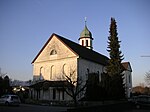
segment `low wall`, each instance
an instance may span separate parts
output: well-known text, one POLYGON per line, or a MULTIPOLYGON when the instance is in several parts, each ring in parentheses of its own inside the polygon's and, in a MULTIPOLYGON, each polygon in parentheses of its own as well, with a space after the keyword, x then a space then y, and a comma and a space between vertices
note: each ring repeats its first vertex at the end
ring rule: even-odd
POLYGON ((120 103, 109 104, 105 104, 93 106, 78 107, 70 109, 68 109, 67 112, 123 112, 124 111, 129 110, 133 107, 132 106, 130 103, 126 102, 118 102, 120 103))

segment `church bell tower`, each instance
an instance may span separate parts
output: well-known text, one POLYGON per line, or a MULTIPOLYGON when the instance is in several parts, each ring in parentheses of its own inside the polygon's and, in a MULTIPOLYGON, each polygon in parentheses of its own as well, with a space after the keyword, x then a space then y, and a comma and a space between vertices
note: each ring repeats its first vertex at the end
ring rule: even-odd
POLYGON ((92 42, 93 41, 92 34, 88 29, 86 23, 86 17, 85 19, 85 26, 82 32, 80 33, 79 44, 87 48, 92 50, 93 49, 92 42))

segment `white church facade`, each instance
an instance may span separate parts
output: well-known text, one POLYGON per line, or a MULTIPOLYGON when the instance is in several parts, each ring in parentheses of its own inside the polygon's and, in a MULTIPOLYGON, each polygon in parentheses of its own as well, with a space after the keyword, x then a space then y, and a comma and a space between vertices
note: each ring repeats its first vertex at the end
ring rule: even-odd
MULTIPOLYGON (((66 94, 62 88, 62 85, 68 86, 67 85, 65 81, 64 75, 68 75, 72 73, 73 73, 72 81, 73 80, 77 80, 77 77, 80 77, 84 83, 87 79, 87 74, 92 73, 98 73, 99 75, 99 80, 101 80, 101 73, 105 72, 105 67, 109 58, 93 50, 92 42, 93 40, 91 32, 88 29, 86 25, 85 26, 85 27, 81 33, 80 36, 79 40, 79 44, 65 38, 61 36, 56 34, 52 34, 48 40, 32 62, 33 68, 33 80, 38 83, 36 83, 32 86, 31 91, 31 97, 35 99, 60 101, 62 100, 66 101, 68 100, 72 100, 71 97, 66 94), (45 91, 39 88, 35 89, 36 84, 37 85, 39 84, 42 89, 42 87, 46 88, 45 91)), ((124 73, 128 74, 130 76, 125 76, 124 81, 125 79, 126 87, 126 91, 127 97, 129 97, 132 86, 132 81, 131 72, 132 72, 131 68, 130 63, 126 63, 124 64, 126 68, 124 73), (130 84, 127 83, 130 82, 130 84)))

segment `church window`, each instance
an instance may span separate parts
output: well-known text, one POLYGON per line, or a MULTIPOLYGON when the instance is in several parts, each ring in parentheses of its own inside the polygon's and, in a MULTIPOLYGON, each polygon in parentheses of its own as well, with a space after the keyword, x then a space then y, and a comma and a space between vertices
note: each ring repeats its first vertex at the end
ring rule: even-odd
POLYGON ((101 79, 102 77, 101 75, 98 70, 97 73, 99 76, 99 80, 101 83, 101 79))
POLYGON ((67 75, 68 77, 69 74, 68 67, 65 63, 63 66, 63 70, 62 73, 63 71, 63 76, 67 75))
POLYGON ((92 40, 90 40, 90 46, 92 46, 92 40))
POLYGON ((55 68, 53 64, 51 67, 50 79, 52 79, 55 74, 55 68))
POLYGON ((88 46, 88 40, 86 40, 86 46, 88 46))
POLYGON ((53 89, 53 100, 56 99, 56 89, 53 89))
POLYGON ((64 89, 62 92, 62 100, 64 100, 64 89))
POLYGON ((50 53, 50 55, 54 55, 58 53, 57 52, 54 48, 50 53))
POLYGON ((44 75, 44 68, 42 67, 40 67, 40 75, 39 79, 42 80, 44 75))
POLYGON ((84 46, 84 40, 82 40, 82 46, 84 46))
POLYGON ((89 75, 89 69, 87 67, 87 72, 89 75))
POLYGON ((129 74, 128 77, 129 83, 131 83, 131 76, 129 74))
POLYGON ((87 69, 86 79, 87 78, 88 80, 89 71, 88 67, 87 69))
POLYGON ((42 74, 43 68, 44 67, 40 67, 40 74, 42 74))

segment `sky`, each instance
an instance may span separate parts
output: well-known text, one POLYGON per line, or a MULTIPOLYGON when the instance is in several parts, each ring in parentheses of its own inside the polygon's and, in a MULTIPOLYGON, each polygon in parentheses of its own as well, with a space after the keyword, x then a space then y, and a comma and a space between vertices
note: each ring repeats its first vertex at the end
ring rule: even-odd
POLYGON ((150 71, 150 57, 140 57, 143 56, 150 56, 150 16, 150 0, 0 0, 0 64, 1 72, 6 74, 13 80, 21 80, 25 81, 33 78, 32 69, 32 65, 31 63, 40 50, 51 35, 53 33, 55 33, 65 37, 77 43, 81 32, 84 28, 84 18, 87 17, 87 27, 92 33, 94 39, 93 44, 94 50, 109 57, 109 55, 107 51, 110 21, 111 17, 115 17, 117 24, 117 28, 119 40, 121 41, 121 47, 120 49, 124 55, 124 62, 129 61, 133 70, 132 74, 133 86, 135 86, 145 82, 144 78, 146 72, 150 71))

